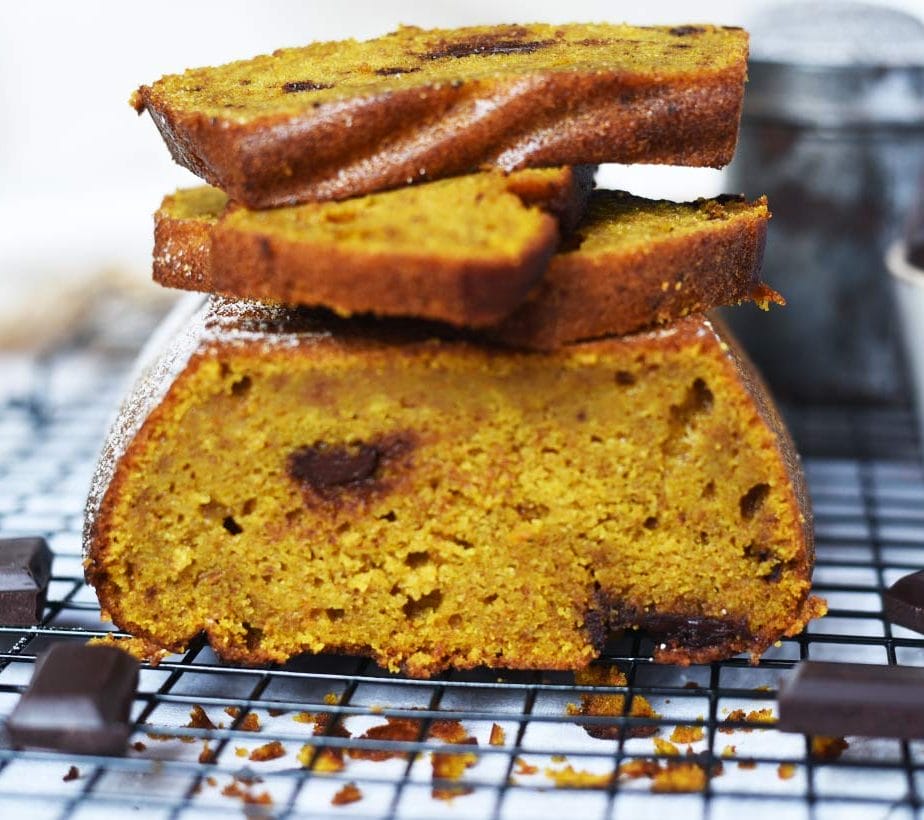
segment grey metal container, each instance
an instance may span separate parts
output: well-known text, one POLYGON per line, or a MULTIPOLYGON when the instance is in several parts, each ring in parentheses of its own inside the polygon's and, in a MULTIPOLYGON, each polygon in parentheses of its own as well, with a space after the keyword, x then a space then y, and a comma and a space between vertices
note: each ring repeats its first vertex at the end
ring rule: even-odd
POLYGON ((778 5, 752 22, 752 52, 738 154, 729 169, 731 191, 768 195, 772 214, 764 267, 765 279, 784 294, 790 304, 767 315, 748 305, 727 311, 725 316, 778 394, 798 400, 898 402, 907 396, 899 332, 887 274, 883 264, 884 250, 898 235, 924 173, 924 23, 908 14, 878 6, 849 2, 808 2, 778 5))

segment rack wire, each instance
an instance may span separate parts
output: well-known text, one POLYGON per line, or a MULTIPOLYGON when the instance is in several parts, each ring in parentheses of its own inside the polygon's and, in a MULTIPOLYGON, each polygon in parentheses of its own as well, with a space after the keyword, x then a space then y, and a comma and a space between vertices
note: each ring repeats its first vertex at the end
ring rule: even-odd
MULTIPOLYGON (((801 658, 924 666, 924 636, 887 623, 882 614, 881 591, 901 575, 924 567, 924 472, 911 414, 906 408, 788 408, 787 416, 801 448, 815 506, 817 547, 816 589, 829 601, 830 614, 796 639, 784 640, 752 667, 744 657, 687 669, 652 664, 648 640, 632 635, 609 646, 603 660, 626 673, 625 686, 581 687, 566 673, 450 673, 425 682, 389 674, 365 659, 306 655, 284 666, 245 668, 222 664, 203 643, 154 667, 145 664, 132 714, 135 730, 125 757, 101 757, 14 750, 0 742, 0 817, 57 818, 119 817, 186 818, 244 814, 263 817, 507 818, 530 817, 740 817, 744 812, 794 818, 921 816, 924 791, 924 742, 848 738, 849 748, 834 760, 813 756, 810 737, 781 733, 760 718, 760 709, 774 709, 779 679, 801 658), (651 793, 651 779, 612 775, 631 760, 671 761, 631 729, 654 725, 666 739, 676 726, 701 728, 702 739, 678 746, 706 774, 703 789, 692 793, 651 793), (569 710, 585 693, 647 698, 660 717, 575 717, 569 710), (359 739, 365 730, 389 718, 413 719, 417 737, 402 741, 359 739), (433 778, 432 754, 443 752, 473 754, 460 781, 433 778), (478 745, 448 746, 429 732, 436 720, 459 720, 478 745), (598 777, 591 789, 556 788, 555 775, 569 768, 598 777), (277 740, 285 754, 262 763, 250 760, 253 749, 277 740), (324 772, 323 749, 346 749, 343 771, 324 772), (597 722, 622 728, 615 739, 594 739, 582 727, 597 722), (362 799, 336 807, 331 801, 348 784, 356 784, 362 799), (190 727, 190 711, 201 706, 215 728, 190 727), (357 750, 397 753, 388 760, 354 759, 357 750), (303 714, 330 716, 321 735, 303 714), (495 724, 504 736, 502 746, 488 742, 495 724), (350 739, 331 729, 337 718, 351 732, 350 739), (452 799, 435 798, 433 788, 456 792, 452 799)), ((56 557, 45 617, 38 628, 0 628, 0 725, 27 684, 37 655, 53 641, 81 641, 113 631, 100 619, 94 592, 84 585, 80 553, 82 511, 89 475, 110 415, 122 389, 127 359, 86 351, 49 357, 39 364, 32 388, 0 400, 0 537, 41 534, 48 539, 56 557)))

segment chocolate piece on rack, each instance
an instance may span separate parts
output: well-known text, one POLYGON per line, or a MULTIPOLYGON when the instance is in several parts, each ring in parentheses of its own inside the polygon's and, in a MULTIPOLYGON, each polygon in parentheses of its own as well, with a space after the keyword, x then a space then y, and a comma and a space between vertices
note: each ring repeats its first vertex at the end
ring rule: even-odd
POLYGON ((798 664, 793 674, 780 688, 778 729, 783 731, 825 735, 855 735, 877 737, 924 738, 924 668, 807 661, 798 664))
POLYGON ((45 603, 53 556, 44 538, 38 537, 0 539, 0 624, 12 626, 28 626, 40 623, 45 603))
MULTIPOLYGON (((917 241, 911 243, 908 248, 907 259, 910 264, 920 269, 924 270, 924 235, 917 237, 917 241)), ((924 228, 921 233, 924 234, 924 228)))
POLYGON ((13 746, 56 750, 81 754, 114 755, 123 753, 131 730, 129 713, 138 682, 138 662, 123 651, 114 648, 71 643, 56 643, 38 661, 30 684, 7 721, 7 730, 13 746))
POLYGON ((893 623, 924 634, 924 571, 919 571, 903 577, 897 581, 883 593, 883 612, 886 618, 893 623))

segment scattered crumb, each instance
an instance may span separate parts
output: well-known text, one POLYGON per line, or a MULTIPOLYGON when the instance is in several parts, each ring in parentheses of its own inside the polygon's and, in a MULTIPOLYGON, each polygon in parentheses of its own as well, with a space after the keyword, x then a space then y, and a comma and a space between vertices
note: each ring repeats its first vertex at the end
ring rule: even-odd
POLYGON ((758 766, 755 760, 749 759, 745 759, 739 761, 737 765, 739 769, 745 769, 749 770, 754 769, 758 766))
POLYGON ((205 778, 206 783, 211 787, 215 787, 217 784, 217 779, 213 776, 210 775, 205 778))
POLYGON ((604 789, 610 786, 614 778, 614 774, 596 774, 583 770, 576 770, 569 764, 561 769, 546 768, 545 773, 547 777, 554 781, 556 788, 575 789, 604 789))
POLYGON ((233 719, 237 719, 241 713, 241 708, 234 706, 228 706, 224 708, 225 713, 229 715, 233 719))
MULTIPOLYGON (((442 780, 456 781, 461 779, 465 771, 478 763, 478 756, 472 752, 456 753, 449 753, 435 752, 431 754, 432 772, 433 781, 442 780)), ((469 786, 454 783, 438 785, 435 781, 432 787, 432 798, 443 800, 451 800, 456 797, 471 793, 474 789, 469 786)))
POLYGON ((762 709, 749 711, 747 715, 747 720, 750 722, 762 723, 772 725, 777 723, 777 719, 773 714, 772 708, 767 707, 762 709))
POLYGON ((361 790, 357 787, 355 783, 351 782, 344 785, 331 799, 331 804, 336 806, 349 804, 360 801, 363 796, 361 790))
POLYGON ((551 756, 550 760, 554 763, 560 763, 567 762, 567 756, 562 754, 556 754, 551 756))
POLYGON ((106 646, 116 648, 127 653, 140 662, 146 663, 153 667, 157 667, 162 660, 171 654, 170 651, 139 637, 120 637, 113 634, 89 639, 86 645, 93 646, 106 646))
MULTIPOLYGON (((773 714, 772 708, 768 707, 763 709, 753 710, 747 713, 742 709, 735 709, 728 713, 726 718, 726 722, 742 722, 746 721, 756 723, 760 723, 771 725, 776 723, 777 719, 773 714)), ((748 727, 735 728, 729 727, 720 727, 718 731, 729 735, 735 731, 740 731, 746 733, 752 732, 754 728, 748 727)))
POLYGON ((685 683, 683 688, 688 689, 701 689, 700 685, 694 681, 689 681, 685 683))
POLYGON ((811 739, 811 753, 813 757, 825 760, 837 760, 845 750, 849 748, 849 743, 842 737, 813 736, 811 739))
MULTIPOLYGON (((387 717, 386 723, 371 727, 359 739, 413 742, 418 740, 421 730, 420 720, 416 719, 400 717, 387 717)), ((351 758, 378 761, 385 760, 396 757, 407 757, 407 753, 399 751, 390 751, 379 749, 349 749, 347 753, 351 758)))
POLYGON ((435 720, 431 725, 428 731, 428 737, 435 738, 451 744, 477 744, 477 741, 472 737, 469 734, 458 720, 435 720))
POLYGON ((680 752, 677 746, 673 743, 667 740, 661 738, 655 737, 653 741, 656 753, 663 755, 679 756, 680 752))
POLYGON ((186 736, 179 736, 165 733, 147 732, 146 735, 150 740, 162 742, 177 740, 184 743, 194 743, 197 738, 186 736))
MULTIPOLYGON (((637 694, 632 697, 628 713, 625 708, 626 696, 619 693, 597 695, 592 693, 581 694, 581 707, 569 703, 567 710, 568 715, 621 717, 625 716, 657 719, 662 716, 655 711, 647 699, 637 694)), ((575 673, 575 684, 582 686, 627 686, 627 677, 616 666, 595 666, 575 673)), ((592 737, 599 739, 619 739, 622 729, 619 725, 614 726, 579 724, 592 737)), ((657 726, 632 726, 625 729, 626 737, 651 737, 660 731, 657 726)))
POLYGON ((515 766, 514 773, 523 776, 536 774, 539 770, 538 767, 527 763, 521 757, 517 757, 514 762, 515 766))
POLYGON ((313 735, 318 736, 325 735, 349 739, 352 735, 345 727, 339 717, 329 713, 320 713, 315 717, 313 735))
POLYGON ((618 776, 624 776, 633 779, 644 777, 653 778, 661 769, 661 765, 659 761, 652 759, 647 759, 637 758, 625 762, 620 765, 617 771, 618 776))
POLYGON ((796 772, 796 768, 795 764, 789 763, 780 763, 777 769, 778 777, 783 780, 788 780, 794 777, 796 772))
POLYGON ((494 746, 501 746, 505 745, 506 737, 505 730, 499 725, 493 722, 490 734, 489 741, 489 745, 494 746))
POLYGON ((259 717, 256 713, 251 712, 246 715, 237 728, 240 730, 250 732, 257 732, 261 731, 261 725, 259 717))
POLYGON ((135 751, 140 753, 146 751, 147 747, 142 741, 136 741, 131 744, 131 748, 135 751))
POLYGON ((654 775, 651 787, 652 792, 659 793, 701 792, 706 786, 706 772, 702 767, 694 763, 671 763, 654 775))
POLYGON ((670 735, 670 740, 675 743, 690 743, 703 740, 704 735, 702 726, 676 726, 670 735))
POLYGON ((339 702, 339 696, 338 694, 331 692, 325 694, 323 699, 326 705, 337 705, 339 702))
MULTIPOLYGON (((744 721, 746 716, 743 709, 735 709, 727 714, 726 719, 727 723, 744 721)), ((736 730, 736 728, 730 727, 719 727, 718 732, 725 734, 733 734, 736 730)), ((750 732, 752 729, 744 728, 739 731, 750 732)))
POLYGON ((755 687, 754 691, 759 692, 771 692, 773 688, 766 684, 755 687))
POLYGON ((270 717, 278 717, 286 714, 286 710, 273 708, 267 709, 267 712, 270 717))
POLYGON ((285 756, 286 752, 285 748, 277 739, 256 748, 249 754, 249 760, 256 762, 264 762, 276 759, 285 756))
POLYGON ((62 778, 63 781, 66 782, 74 781, 80 777, 80 773, 79 769, 75 765, 71 765, 66 773, 62 778))
POLYGON ((722 751, 721 756, 725 758, 730 758, 735 756, 736 752, 736 746, 732 745, 726 745, 722 751))
POLYGON ((315 722, 315 716, 311 713, 305 711, 301 711, 293 715, 293 720, 300 723, 309 724, 315 722))
POLYGON ((298 759, 302 766, 307 768, 314 757, 313 772, 322 774, 335 773, 343 770, 345 766, 344 760, 343 749, 328 747, 316 748, 306 744, 298 754, 298 759))
POLYGON ((200 764, 211 764, 215 763, 215 751, 209 748, 209 740, 205 740, 203 744, 203 748, 199 755, 198 760, 200 764))
POLYGON ((235 752, 236 756, 241 757, 247 757, 249 753, 247 748, 241 747, 236 747, 235 752))
POLYGON ((190 719, 184 728, 190 728, 208 730, 214 730, 217 728, 200 705, 194 705, 190 713, 190 719))
POLYGON ((236 779, 222 789, 221 794, 228 797, 239 798, 244 804, 255 805, 272 805, 272 800, 268 792, 264 792, 260 794, 256 794, 251 791, 241 782, 236 779))
POLYGON ((380 714, 384 712, 384 707, 376 704, 369 707, 370 714, 380 714))

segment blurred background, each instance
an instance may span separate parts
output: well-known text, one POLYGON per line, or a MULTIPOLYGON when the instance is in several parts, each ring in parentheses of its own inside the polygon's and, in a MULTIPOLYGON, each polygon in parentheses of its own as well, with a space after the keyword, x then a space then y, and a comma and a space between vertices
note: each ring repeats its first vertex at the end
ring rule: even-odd
POLYGON ((744 26, 752 30, 752 64, 744 126, 736 162, 726 171, 654 167, 603 167, 597 183, 646 195, 687 199, 727 190, 769 195, 773 218, 766 277, 790 299, 790 307, 767 316, 736 310, 735 326, 778 390, 796 398, 899 402, 909 389, 895 311, 883 260, 885 250, 903 231, 917 195, 924 153, 924 0, 808 3, 654 0, 641 4, 592 0, 509 2, 478 0, 424 4, 413 2, 271 2, 163 0, 156 5, 107 2, 57 2, 6 4, 0 39, 0 350, 42 349, 72 338, 76 328, 99 322, 130 323, 126 344, 133 344, 172 297, 148 284, 153 212, 165 193, 198 180, 174 164, 148 116, 138 118, 126 102, 136 86, 191 66, 215 64, 313 40, 379 36, 403 22, 427 27, 504 22, 624 21, 638 24, 708 22, 744 26), (134 313, 106 299, 114 292, 133 306, 134 313))

